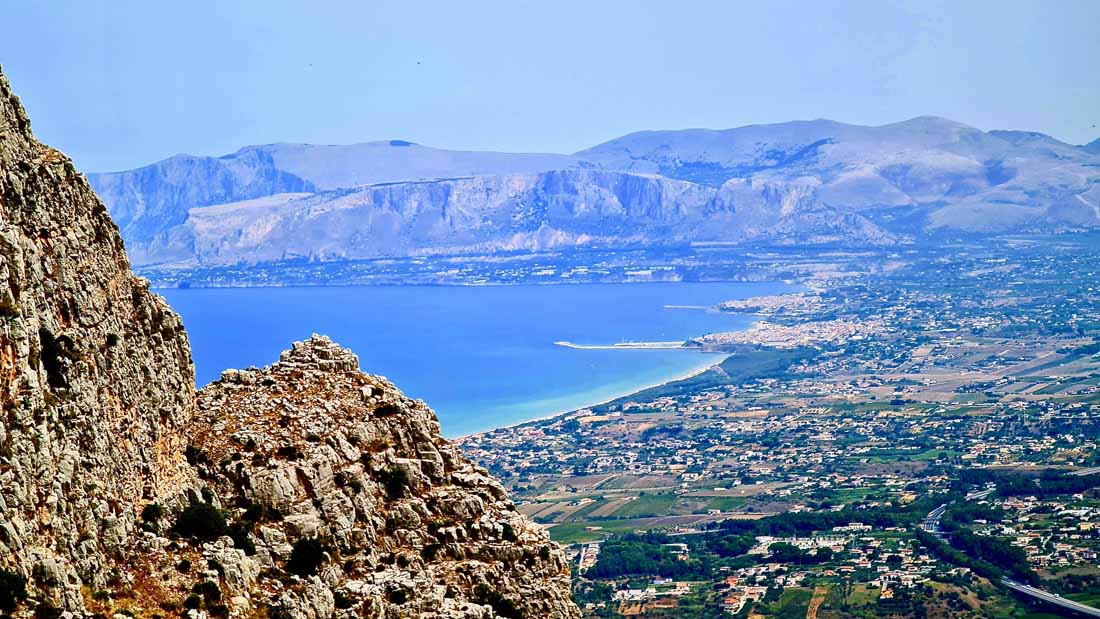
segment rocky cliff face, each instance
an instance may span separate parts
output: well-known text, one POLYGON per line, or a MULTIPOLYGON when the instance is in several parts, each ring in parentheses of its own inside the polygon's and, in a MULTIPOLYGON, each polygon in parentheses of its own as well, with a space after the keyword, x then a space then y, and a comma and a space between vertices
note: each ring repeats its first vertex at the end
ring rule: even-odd
POLYGON ((29 122, 6 80, 0 77, 0 376, 0 566, 24 575, 43 601, 72 608, 82 605, 82 586, 105 587, 111 571, 123 559, 137 531, 136 521, 144 505, 179 492, 187 481, 184 430, 194 406, 193 370, 187 339, 179 319, 131 273, 118 231, 101 203, 66 156, 37 142, 30 133, 29 122))
POLYGON ((356 356, 319 337, 297 346, 267 370, 231 371, 196 397, 189 347, 180 319, 130 271, 119 233, 104 207, 67 158, 33 139, 26 115, 0 73, 0 374, 0 610, 21 617, 204 617, 571 618, 579 615, 569 599, 568 569, 557 546, 513 509, 501 487, 441 438, 434 414, 421 403, 410 401, 386 381, 360 373, 356 356))
POLYGON ((738 241, 799 235, 802 239, 825 233, 862 243, 889 243, 893 237, 856 213, 842 213, 821 203, 813 194, 818 184, 811 178, 792 181, 731 181, 718 188, 654 176, 595 170, 564 170, 551 172, 376 185, 315 193, 285 193, 258 199, 191 209, 185 222, 136 245, 135 254, 143 264, 228 265, 302 258, 329 260, 502 251, 538 251, 589 245, 615 246, 700 241, 738 241))

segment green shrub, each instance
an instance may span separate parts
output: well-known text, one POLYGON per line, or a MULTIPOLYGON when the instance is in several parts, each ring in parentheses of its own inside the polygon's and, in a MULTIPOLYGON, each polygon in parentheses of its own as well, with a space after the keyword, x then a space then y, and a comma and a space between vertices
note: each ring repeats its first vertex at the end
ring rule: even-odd
POLYGON ((334 592, 334 604, 336 609, 348 609, 354 606, 355 602, 340 590, 338 590, 334 592))
POLYGON ((26 598, 27 594, 26 587, 26 579, 18 573, 6 570, 0 570, 0 609, 9 613, 15 610, 19 603, 26 598))
POLYGON ((303 577, 315 575, 324 561, 325 546, 318 540, 311 538, 304 538, 297 541, 294 545, 289 559, 286 564, 286 572, 303 577))
POLYGON ((427 561, 433 561, 438 557, 443 549, 442 545, 438 543, 429 543, 422 548, 421 553, 422 558, 427 561))
POLYGON ((62 609, 58 608, 47 602, 42 602, 36 606, 34 613, 34 619, 59 619, 63 613, 62 609))
POLYGON ((194 593, 201 595, 205 603, 208 605, 212 604, 221 600, 222 596, 219 586, 216 582, 208 581, 204 581, 196 586, 194 593))
POLYGON ((160 520, 164 513, 164 508, 160 505, 152 502, 144 507, 141 514, 141 520, 145 523, 154 525, 160 520))
POLYGON ((190 594, 184 601, 182 606, 186 609, 197 609, 201 607, 202 600, 200 596, 196 594, 190 594))
POLYGON ((238 521, 229 526, 228 534, 233 540, 235 547, 244 551, 249 556, 255 555, 256 550, 255 545, 250 536, 251 528, 250 524, 244 521, 238 521))
POLYGON ((173 531, 183 537, 203 542, 212 541, 228 533, 228 528, 224 514, 212 505, 205 503, 201 503, 190 506, 182 512, 177 519, 173 531))
POLYGON ((379 478, 383 485, 390 499, 398 499, 404 497, 412 482, 411 478, 407 470, 402 467, 396 467, 379 472, 379 478))

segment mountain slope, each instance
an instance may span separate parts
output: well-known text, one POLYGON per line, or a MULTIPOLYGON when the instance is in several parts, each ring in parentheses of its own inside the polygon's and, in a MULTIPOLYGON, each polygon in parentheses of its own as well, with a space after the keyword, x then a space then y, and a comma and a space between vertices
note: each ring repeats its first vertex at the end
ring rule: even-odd
POLYGON ((787 181, 810 177, 819 183, 811 199, 845 212, 875 216, 871 209, 919 209, 928 213, 918 229, 894 229, 898 233, 918 233, 940 228, 990 233, 1022 226, 1100 226, 1090 194, 1100 182, 1100 163, 1089 149, 1065 144, 1040 133, 1012 131, 984 131, 942 118, 922 117, 878 127, 853 126, 824 120, 752 126, 721 131, 699 130, 642 132, 626 136, 575 154, 606 169, 641 171, 717 186, 731 179, 751 179, 757 182, 787 181))
POLYGON ((380 183, 477 175, 526 173, 574 167, 578 163, 569 156, 440 150, 394 140, 342 146, 320 146, 301 144, 278 144, 245 147, 233 154, 215 158, 180 155, 131 171, 89 175, 89 182, 106 203, 128 242, 142 244, 168 227, 183 224, 190 208, 245 200, 287 192, 312 192, 380 183))
POLYGON ((427 182, 385 184, 316 193, 288 193, 252 200, 192 209, 184 224, 167 230, 147 243, 133 245, 132 253, 142 263, 228 265, 305 258, 313 260, 357 259, 398 256, 546 250, 579 246, 657 245, 676 242, 746 240, 750 238, 823 235, 865 243, 891 243, 892 237, 861 216, 839 213, 802 197, 813 182, 731 183, 718 189, 658 176, 587 170, 566 170, 534 174, 483 176, 427 182))
POLYGON ((249 147, 222 158, 177 157, 135 171, 91 176, 121 225, 133 259, 140 265, 176 266, 249 264, 292 258, 325 260, 542 249, 591 245, 613 247, 706 241, 839 242, 851 245, 886 244, 940 232, 1062 231, 1100 226, 1100 157, 1094 145, 1073 146, 1036 132, 979 130, 944 118, 922 117, 873 128, 820 120, 715 130, 647 131, 628 135, 569 156, 445 151, 397 141, 344 146, 276 145, 249 147))
POLYGON ((570 600, 569 568, 558 546, 517 511, 500 486, 441 437, 435 415, 423 403, 411 401, 385 380, 360 372, 357 357, 320 336, 296 345, 269 368, 229 372, 196 396, 189 344, 180 319, 131 272, 117 226, 68 158, 33 139, 25 113, 0 72, 0 373, 0 583, 0 611, 15 618, 124 616, 146 619, 166 616, 295 619, 370 617, 449 619, 577 619, 580 613, 570 600))

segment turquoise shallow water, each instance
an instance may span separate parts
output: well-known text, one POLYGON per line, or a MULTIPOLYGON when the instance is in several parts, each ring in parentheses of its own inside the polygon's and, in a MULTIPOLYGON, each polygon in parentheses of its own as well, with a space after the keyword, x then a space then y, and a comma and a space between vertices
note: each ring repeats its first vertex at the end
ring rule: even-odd
POLYGON ((438 412, 445 435, 454 436, 506 425, 592 404, 685 374, 720 360, 717 356, 678 350, 576 350, 553 345, 560 339, 582 344, 612 344, 622 341, 681 340, 708 332, 741 329, 751 324, 751 318, 693 309, 671 309, 665 305, 708 306, 729 299, 771 294, 793 289, 778 283, 672 283, 459 287, 329 287, 160 290, 182 317, 190 335, 199 386, 216 379, 223 369, 268 365, 293 341, 321 332, 357 352, 363 370, 388 377, 411 397, 422 398, 438 412))

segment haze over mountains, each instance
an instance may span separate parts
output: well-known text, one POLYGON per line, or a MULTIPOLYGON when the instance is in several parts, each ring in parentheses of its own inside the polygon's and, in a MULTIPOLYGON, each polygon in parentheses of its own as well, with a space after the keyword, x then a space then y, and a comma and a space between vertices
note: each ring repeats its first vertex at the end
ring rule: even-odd
POLYGON ((853 246, 891 245, 942 232, 1064 231, 1100 227, 1100 140, 1084 146, 1066 144, 1039 132, 984 131, 942 118, 922 117, 874 128, 820 120, 713 130, 648 131, 631 134, 571 155, 449 151, 395 140, 343 146, 280 144, 247 147, 224 157, 177 156, 132 171, 88 175, 119 225, 136 265, 233 265, 301 258, 332 260, 590 246, 610 247, 702 242, 842 242, 853 246))

